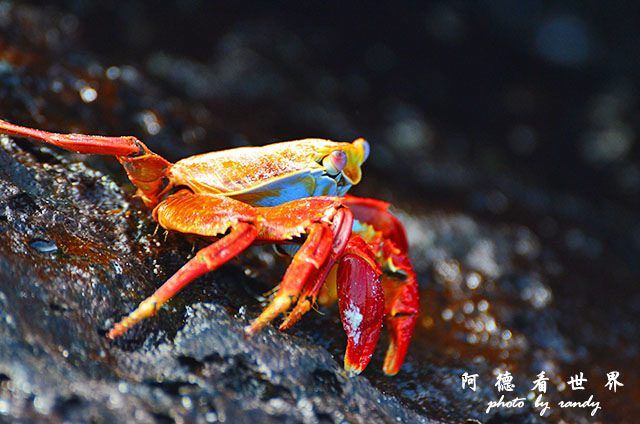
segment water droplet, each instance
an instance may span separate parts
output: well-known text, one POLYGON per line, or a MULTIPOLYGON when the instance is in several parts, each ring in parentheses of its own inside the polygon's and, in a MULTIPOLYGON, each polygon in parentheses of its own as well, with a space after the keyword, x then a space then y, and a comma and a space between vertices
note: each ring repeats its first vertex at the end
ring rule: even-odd
POLYGON ((489 304, 486 300, 483 299, 478 302, 478 306, 477 307, 480 312, 484 312, 488 310, 489 304))
POLYGON ((59 80, 55 80, 51 82, 50 86, 52 91, 56 93, 60 93, 63 89, 64 88, 64 84, 60 81, 59 80))
POLYGON ((512 334, 510 330, 504 330, 502 334, 502 338, 505 340, 509 340, 512 336, 512 334))
POLYGON ((121 69, 116 66, 112 66, 108 68, 107 69, 105 73, 106 77, 110 80, 115 80, 121 77, 121 69))
POLYGON ((152 111, 148 111, 143 112, 140 116, 140 120, 144 126, 148 134, 152 135, 156 135, 160 132, 161 128, 157 115, 152 111))
POLYGON ((453 312, 451 309, 447 308, 442 312, 442 314, 441 315, 443 320, 448 321, 452 319, 453 317, 453 312))
POLYGON ((29 246, 33 249, 41 253, 52 253, 57 251, 58 247, 55 241, 38 238, 34 238, 29 242, 29 246))
POLYGON ((477 288, 480 284, 482 278, 480 274, 476 272, 472 272, 467 276, 466 283, 467 287, 472 290, 477 288))
POLYGON ((124 394, 128 393, 129 389, 129 387, 127 383, 125 382, 120 382, 118 385, 118 391, 123 394, 124 394))
POLYGON ((186 409, 190 409, 193 407, 193 403, 190 397, 188 396, 182 396, 181 402, 183 407, 186 409))
POLYGON ((82 100, 86 103, 90 103, 96 100, 98 95, 97 91, 93 88, 87 86, 80 88, 80 96, 82 100))

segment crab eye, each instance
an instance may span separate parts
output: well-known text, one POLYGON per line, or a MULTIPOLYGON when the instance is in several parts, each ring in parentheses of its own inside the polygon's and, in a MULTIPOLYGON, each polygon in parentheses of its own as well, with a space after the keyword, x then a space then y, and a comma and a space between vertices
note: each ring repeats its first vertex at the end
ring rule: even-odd
POLYGON ((348 160, 347 156, 345 152, 340 150, 335 150, 323 159, 323 165, 326 169, 326 172, 330 175, 337 175, 346 167, 348 160))

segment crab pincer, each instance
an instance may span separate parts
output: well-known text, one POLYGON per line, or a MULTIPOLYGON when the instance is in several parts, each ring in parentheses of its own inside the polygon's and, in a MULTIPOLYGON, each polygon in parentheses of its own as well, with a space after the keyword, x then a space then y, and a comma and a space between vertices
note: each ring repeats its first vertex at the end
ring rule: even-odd
POLYGON ((367 365, 373 355, 381 330, 385 307, 385 300, 382 286, 379 278, 382 273, 371 251, 365 242, 359 236, 354 236, 349 241, 339 264, 337 274, 337 288, 338 302, 343 326, 347 335, 348 342, 344 360, 344 367, 346 371, 355 374, 361 373, 367 365))
POLYGON ((399 370, 406 356, 415 325, 419 314, 419 297, 417 280, 408 256, 408 245, 406 233, 404 227, 396 217, 388 212, 389 204, 380 200, 344 195, 343 203, 351 209, 359 225, 357 231, 365 240, 368 247, 374 249, 377 263, 381 264, 382 273, 380 279, 385 299, 384 324, 388 331, 390 340, 383 365, 383 371, 388 375, 395 375, 399 370))

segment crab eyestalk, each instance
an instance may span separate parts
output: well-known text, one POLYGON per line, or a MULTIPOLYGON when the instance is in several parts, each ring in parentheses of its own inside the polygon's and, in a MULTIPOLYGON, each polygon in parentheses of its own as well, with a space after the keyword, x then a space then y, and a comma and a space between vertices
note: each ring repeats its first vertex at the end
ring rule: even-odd
POLYGON ((330 175, 334 176, 338 174, 347 166, 348 162, 348 158, 346 152, 339 150, 337 150, 332 152, 323 159, 322 164, 326 168, 326 172, 330 175))

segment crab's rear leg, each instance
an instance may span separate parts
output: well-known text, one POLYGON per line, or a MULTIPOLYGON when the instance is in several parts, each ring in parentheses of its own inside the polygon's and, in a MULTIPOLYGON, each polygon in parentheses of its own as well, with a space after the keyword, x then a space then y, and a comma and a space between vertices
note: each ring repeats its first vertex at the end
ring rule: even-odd
POLYGON ((154 210, 154 216, 163 228, 210 237, 228 232, 225 236, 201 250, 148 298, 141 302, 138 308, 114 326, 106 336, 112 339, 117 338, 142 319, 152 316, 163 304, 189 283, 198 277, 217 268, 242 251, 254 241, 259 231, 259 224, 255 208, 229 198, 214 195, 194 194, 187 190, 183 190, 169 197, 154 210))
POLYGON ((66 134, 54 133, 21 126, 0 120, 0 134, 4 134, 27 138, 50 144, 79 153, 90 154, 115 155, 124 168, 131 182, 137 186, 139 195, 147 206, 154 207, 171 188, 171 182, 168 177, 172 164, 168 161, 150 150, 139 140, 135 137, 131 136, 114 137, 78 134, 66 134))
POLYGON ((111 137, 77 134, 59 134, 21 126, 0 120, 0 133, 14 136, 23 137, 51 144, 80 153, 95 154, 106 154, 120 156, 127 156, 139 154, 143 151, 143 145, 136 137, 111 137))

